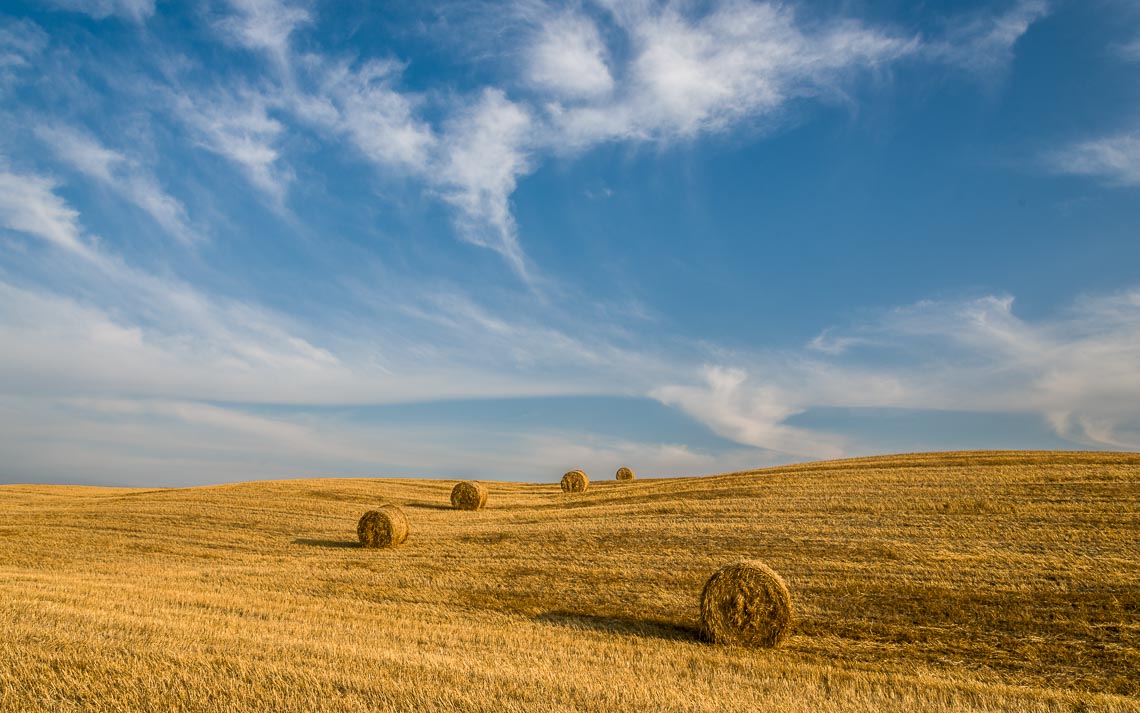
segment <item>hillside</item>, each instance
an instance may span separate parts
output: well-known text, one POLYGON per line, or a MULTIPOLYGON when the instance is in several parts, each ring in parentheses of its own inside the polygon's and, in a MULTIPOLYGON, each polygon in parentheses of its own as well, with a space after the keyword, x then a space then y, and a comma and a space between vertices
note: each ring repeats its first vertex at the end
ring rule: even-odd
POLYGON ((199 488, 148 490, 52 486, 0 486, 0 710, 340 711, 345 710, 867 710, 1140 711, 1140 453, 969 452, 834 461, 699 478, 612 481, 613 473, 592 473, 589 493, 565 496, 555 484, 491 483, 487 510, 471 513, 448 508, 451 481, 381 479, 265 481, 199 488), (762 559, 786 578, 797 610, 793 633, 779 650, 714 647, 696 639, 697 598, 704 581, 719 565, 741 557, 762 559), (402 504, 412 525, 409 541, 392 551, 356 547, 356 518, 381 500, 402 504))

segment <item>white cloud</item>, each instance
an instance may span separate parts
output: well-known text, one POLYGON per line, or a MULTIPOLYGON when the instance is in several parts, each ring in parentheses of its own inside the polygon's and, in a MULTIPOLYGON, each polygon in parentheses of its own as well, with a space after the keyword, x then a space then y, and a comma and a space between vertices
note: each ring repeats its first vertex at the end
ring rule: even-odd
POLYGON ((592 97, 606 94, 613 89, 614 82, 606 62, 606 51, 596 26, 589 18, 564 13, 552 18, 542 25, 528 55, 528 79, 536 86, 567 97, 592 97))
MULTIPOLYGON (((384 403, 437 398, 585 393, 646 394, 686 411, 719 434, 738 443, 800 458, 842 455, 850 445, 839 438, 788 425, 789 418, 813 407, 895 408, 1040 413, 1064 437, 1098 445, 1140 447, 1135 405, 1140 401, 1140 290, 1082 300, 1067 312, 1047 320, 1027 321, 1016 316, 1010 297, 994 296, 962 301, 923 302, 889 311, 865 324, 827 330, 802 350, 730 356, 654 342, 618 347, 613 333, 583 317, 558 328, 549 309, 493 310, 466 294, 438 285, 396 280, 353 296, 364 308, 350 324, 305 324, 248 304, 205 296, 185 284, 140 273, 86 245, 76 213, 57 195, 50 179, 0 172, 0 226, 39 237, 80 255, 88 269, 68 278, 80 294, 99 296, 98 304, 0 282, 0 391, 34 396, 118 398, 125 394, 161 400, 233 400, 256 403, 384 403)), ((90 158, 92 172, 106 163, 97 151, 90 158)))
POLYGON ((444 291, 439 285, 419 286, 410 280, 385 286, 384 292, 358 306, 358 315, 345 323, 304 323, 252 304, 205 295, 179 281, 138 272, 112 258, 96 254, 74 273, 57 267, 78 294, 95 296, 97 301, 0 282, 0 341, 11 346, 0 352, 0 392, 66 396, 80 394, 108 397, 126 394, 164 400, 225 400, 258 403, 332 404, 381 403, 438 399, 620 392, 646 384, 664 368, 661 362, 638 352, 613 346, 595 333, 572 334, 535 320, 494 314, 460 293, 444 291))
POLYGON ((419 98, 397 87, 405 66, 395 60, 369 60, 361 64, 291 51, 290 36, 300 26, 313 20, 307 8, 275 0, 231 0, 234 13, 219 25, 228 40, 271 55, 288 72, 280 87, 241 93, 241 101, 215 102, 189 112, 204 135, 203 144, 243 165, 254 184, 282 203, 290 174, 280 164, 276 141, 286 128, 265 110, 291 111, 307 123, 343 137, 383 174, 420 181, 456 209, 459 238, 497 251, 524 280, 532 279, 509 201, 518 183, 546 155, 585 150, 608 141, 677 141, 728 130, 742 123, 776 122, 796 100, 847 101, 848 86, 862 74, 878 72, 905 57, 923 56, 980 71, 1008 60, 1014 43, 1048 8, 1040 0, 1023 0, 1003 16, 977 16, 956 26, 946 39, 930 43, 848 19, 801 24, 790 6, 778 3, 723 0, 698 8, 665 3, 605 3, 608 37, 616 36, 622 51, 611 53, 595 20, 583 10, 516 9, 533 30, 527 36, 519 78, 537 94, 530 97, 509 97, 502 89, 488 88, 447 105, 435 128, 425 117, 419 98))
POLYGON ((219 399, 228 397, 271 398, 270 380, 280 379, 278 393, 296 396, 299 389, 318 390, 325 380, 345 377, 336 357, 292 333, 276 317, 248 306, 211 300, 182 284, 141 274, 102 257, 94 286, 112 294, 104 298, 115 307, 94 306, 62 295, 40 292, 1 283, 0 335, 9 347, 0 358, 0 391, 43 393, 149 394, 157 397, 184 396, 219 399))
POLYGON ((825 329, 808 343, 807 348, 811 350, 834 356, 843 354, 854 347, 871 343, 864 338, 845 336, 834 336, 831 329, 825 329))
POLYGON ((924 302, 887 312, 873 322, 838 330, 891 355, 892 366, 864 366, 839 356, 822 359, 797 351, 736 356, 734 365, 706 366, 693 371, 674 355, 624 354, 590 336, 550 340, 559 333, 522 325, 450 295, 434 306, 416 294, 408 302, 427 306, 418 318, 456 332, 452 349, 443 338, 427 340, 440 348, 394 364, 394 373, 373 369, 347 344, 338 356, 296 334, 298 329, 263 311, 207 299, 172 284, 139 280, 137 301, 152 300, 163 324, 118 321, 106 311, 68 299, 0 284, 0 338, 11 347, 0 354, 0 442, 20 473, 74 467, 80 457, 92 467, 84 471, 147 481, 157 464, 169 464, 171 477, 194 481, 206 462, 217 479, 314 474, 403 474, 543 477, 535 464, 548 464, 554 476, 572 465, 604 472, 616 462, 632 462, 648 473, 681 475, 848 454, 859 447, 833 435, 786 424, 790 417, 814 407, 831 406, 1040 413, 1063 437, 1097 446, 1140 448, 1135 405, 1140 399, 1140 291, 1083 300, 1054 319, 1029 322, 1014 315, 1010 298, 988 297, 957 302, 924 302), (506 432, 477 426, 377 427, 297 408, 269 416, 200 399, 295 404, 379 403, 439 397, 574 393, 566 387, 575 381, 591 393, 622 393, 629 384, 707 424, 713 431, 745 446, 713 457, 676 444, 629 441, 587 433, 506 432), (64 465, 20 445, 46 439, 62 445, 52 451, 74 460, 64 465), (555 376, 544 385, 513 370, 512 361, 555 376))
POLYGON ((799 26, 791 9, 771 3, 720 2, 702 17, 692 17, 673 6, 623 5, 614 10, 617 21, 628 37, 632 54, 611 99, 553 107, 553 121, 564 136, 560 138, 579 146, 612 139, 674 139, 723 130, 741 121, 774 114, 795 98, 842 96, 842 82, 855 71, 875 69, 914 52, 917 42, 869 28, 855 21, 838 21, 807 32, 799 26))
POLYGON ((182 96, 182 112, 203 136, 203 145, 241 165, 253 183, 283 205, 292 173, 284 166, 275 144, 287 128, 268 111, 290 112, 309 125, 348 140, 383 176, 418 180, 455 208, 458 234, 464 241, 497 251, 524 280, 531 279, 508 202, 519 177, 531 169, 527 144, 532 121, 529 108, 509 100, 500 89, 486 89, 473 99, 457 101, 459 108, 445 115, 439 133, 420 114, 420 98, 396 88, 405 67, 397 61, 373 59, 358 64, 313 53, 300 55, 291 52, 289 37, 297 27, 312 20, 307 10, 278 0, 230 0, 236 13, 218 25, 229 40, 269 53, 289 75, 280 85, 235 94, 233 98, 192 100, 182 96))
POLYGON ((300 27, 311 22, 311 16, 307 9, 299 5, 279 0, 228 0, 234 14, 220 20, 217 26, 225 38, 234 43, 251 50, 265 53, 282 69, 288 69, 290 36, 300 27))
POLYGON ((525 106, 510 101, 501 90, 487 88, 475 103, 452 118, 443 134, 438 178, 444 199, 458 210, 460 235, 467 241, 499 252, 520 277, 529 278, 525 257, 519 244, 516 225, 510 207, 510 199, 519 178, 530 170, 531 160, 528 148, 533 127, 532 117, 525 106))
POLYGON ((353 70, 347 62, 325 62, 309 57, 309 62, 317 76, 318 91, 316 95, 295 94, 287 100, 288 105, 305 120, 347 136, 367 159, 382 169, 406 171, 412 175, 423 176, 428 168, 436 138, 429 124, 416 116, 417 102, 413 96, 398 91, 392 86, 399 78, 404 67, 396 62, 372 60, 353 70))
MULTIPOLYGON (((540 13, 539 28, 527 50, 522 77, 546 103, 533 110, 516 100, 515 123, 498 122, 499 132, 487 132, 485 118, 507 114, 496 110, 469 118, 468 123, 485 127, 471 134, 496 133, 477 163, 461 149, 450 161, 462 190, 444 193, 467 219, 462 226, 468 240, 500 250, 519 271, 524 262, 508 200, 517 182, 543 154, 586 150, 604 141, 653 141, 666 143, 729 130, 743 123, 775 122, 798 100, 846 101, 850 85, 862 74, 881 72, 902 58, 915 57, 947 63, 990 76, 1008 66, 1017 40, 1050 9, 1044 0, 1021 0, 1003 14, 979 14, 956 24, 945 38, 929 42, 848 19, 801 24, 791 6, 779 3, 722 0, 697 7, 670 3, 601 3, 622 48, 611 56, 596 23, 583 12, 540 13), (493 239, 475 237, 488 228, 493 239), (527 123, 525 139, 515 130, 527 123)), ((442 145, 444 155, 456 151, 456 143, 442 145)))
POLYGON ((384 174, 419 180, 456 209, 459 238, 497 251, 524 280, 533 280, 509 202, 518 182, 543 155, 620 139, 670 140, 723 129, 748 118, 772 115, 793 98, 842 95, 842 80, 854 71, 874 69, 914 52, 914 40, 892 36, 851 21, 837 22, 809 32, 799 27, 791 10, 771 3, 721 2, 701 17, 690 17, 672 6, 614 9, 633 56, 612 73, 608 50, 595 23, 582 13, 543 9, 525 50, 521 78, 538 92, 558 100, 540 110, 523 98, 509 98, 502 89, 488 88, 447 105, 436 129, 423 117, 419 98, 397 87, 404 65, 392 60, 369 60, 354 69, 352 62, 292 52, 288 38, 297 27, 313 19, 305 9, 273 0, 231 2, 235 12, 220 25, 228 40, 269 53, 290 72, 279 87, 241 94, 244 101, 214 102, 187 111, 205 136, 202 144, 244 166, 253 183, 282 201, 289 172, 280 169, 275 140, 286 129, 265 110, 291 111, 307 123, 344 137, 384 174))
POLYGON ((127 161, 123 155, 100 144, 91 136, 63 126, 40 125, 36 129, 37 136, 44 140, 58 157, 81 172, 102 182, 109 184, 115 181, 114 174, 127 161))
POLYGON ((857 340, 862 346, 860 359, 845 358, 841 349, 824 359, 801 352, 766 353, 736 357, 734 364, 707 366, 683 382, 662 386, 650 392, 655 398, 682 408, 721 435, 741 443, 799 455, 832 456, 846 445, 825 435, 786 426, 788 416, 816 407, 893 408, 979 412, 1030 412, 1042 415, 1062 437, 1097 446, 1140 448, 1137 405, 1140 401, 1140 290, 1082 300, 1061 316, 1033 322, 1015 316, 1012 298, 993 296, 954 302, 927 301, 889 311, 871 323, 828 333, 827 341, 857 340))
POLYGON ((104 19, 114 16, 140 23, 152 16, 155 11, 155 0, 47 0, 48 3, 60 9, 86 14, 96 19, 104 19))
MULTIPOLYGON (((83 236, 78 213, 54 192, 55 184, 45 178, 0 172, 0 225, 69 249, 51 264, 58 287, 49 291, 0 281, 0 386, 0 392, 110 396, 126 394, 162 399, 216 399, 279 403, 386 403, 437 398, 607 392, 632 388, 660 373, 663 365, 633 349, 614 347, 603 326, 572 319, 569 329, 554 326, 556 312, 546 309, 493 311, 447 284, 427 283, 392 274, 365 286, 351 287, 343 297, 353 317, 346 322, 307 323, 245 302, 207 295, 176 278, 151 275, 133 268, 83 236)), ((96 152, 92 170, 101 165, 96 152)))
POLYGON ((211 96, 182 94, 172 96, 171 100, 179 117, 193 130, 201 146, 237 165, 243 172, 252 185, 267 195, 277 207, 283 207, 289 185, 294 177, 292 171, 282 162, 277 144, 286 127, 269 113, 272 103, 270 99, 256 92, 245 90, 230 95, 220 94, 211 96))
POLYGON ((62 126, 43 125, 35 133, 47 143, 58 158, 82 173, 109 187, 151 216, 169 234, 184 242, 193 242, 197 234, 189 227, 185 209, 181 202, 163 190, 156 177, 133 160, 119 152, 108 148, 86 133, 62 126))
MULTIPOLYGON (((306 424, 216 410, 202 400, 292 404, 390 403, 425 399, 570 394, 646 394, 685 411, 720 435, 778 460, 841 456, 854 446, 839 437, 788 424, 790 417, 816 407, 882 408, 1039 413, 1065 438, 1100 446, 1140 447, 1135 404, 1140 402, 1140 290, 1084 299, 1054 318, 1029 321, 1015 315, 1012 298, 997 295, 962 301, 927 301, 889 311, 864 324, 832 328, 802 350, 731 355, 704 352, 705 367, 696 368, 677 346, 644 341, 623 349, 603 327, 581 319, 565 328, 554 327, 551 310, 492 310, 465 293, 404 280, 353 297, 369 306, 349 323, 303 323, 250 304, 206 296, 179 281, 142 274, 84 244, 77 214, 58 197, 50 180, 2 173, 0 209, 4 227, 37 236, 81 254, 85 269, 66 282, 89 300, 0 282, 0 392, 34 401, 94 399, 101 413, 114 406, 137 428, 162 431, 154 419, 177 420, 168 437, 203 427, 232 435, 209 435, 214 448, 278 452, 273 439, 288 440, 304 452, 308 465, 387 462, 361 438, 342 438, 324 421, 319 433, 295 430, 306 424)), ((664 444, 588 443, 601 460, 625 453, 648 459, 657 451, 661 467, 717 469, 720 462, 664 444)), ((586 458, 581 441, 560 446, 572 460, 586 458)), ((433 464, 426 442, 404 450, 433 464)), ((191 458, 188 435, 176 450, 181 458, 191 458)), ((760 453, 743 448, 740 455, 758 464, 760 453)), ((93 172, 104 163, 97 152, 90 158, 93 172)), ((466 445, 468 457, 481 446, 466 445)))
POLYGON ((1099 178, 1111 184, 1122 186, 1140 186, 1140 133, 1125 133, 1075 143, 1052 153, 1047 158, 1048 165, 1057 172, 1099 178))
POLYGON ((1031 25, 1049 14, 1050 6, 1046 0, 1020 0, 1009 10, 1001 15, 979 14, 956 22, 945 38, 930 41, 924 47, 924 52, 929 58, 961 68, 983 77, 1000 77, 1007 69, 1013 59, 1015 45, 1028 30, 1031 25))
POLYGON ((784 421, 806 407, 796 404, 796 396, 769 382, 751 379, 743 369, 706 366, 702 370, 702 383, 687 385, 667 385, 651 391, 650 395, 665 404, 678 407, 707 425, 716 433, 737 442, 798 457, 840 457, 843 453, 841 441, 836 438, 785 425, 784 421))
POLYGON ((73 252, 87 253, 88 249, 82 238, 82 231, 79 221, 79 214, 54 192, 58 186, 53 179, 36 175, 18 174, 5 170, 0 165, 0 227, 33 236, 73 252))
POLYGON ((512 427, 472 424, 462 426, 374 423, 325 414, 319 419, 304 409, 284 409, 268 415, 237 406, 185 401, 126 398, 33 398, 0 394, 0 452, 5 453, 0 479, 58 482, 62 479, 141 486, 182 485, 272 478, 379 476, 513 479, 554 483, 570 468, 584 468, 595 478, 611 477, 617 463, 634 463, 640 476, 680 476, 775 464, 767 454, 746 448, 711 456, 677 444, 636 441, 578 432, 522 433, 512 427))
POLYGON ((1140 37, 1118 47, 1118 54, 1124 61, 1133 62, 1140 62, 1140 37))
POLYGON ((48 43, 48 35, 35 23, 27 19, 15 20, 0 17, 0 95, 23 72, 31 67, 34 59, 40 55, 48 43))
MULTIPOLYGON (((923 56, 980 71, 1007 61, 1018 38, 1049 9, 1043 0, 1022 0, 1002 15, 977 15, 955 25, 944 39, 929 42, 850 19, 801 21, 786 3, 719 0, 704 4, 636 2, 556 10, 544 5, 522 5, 505 13, 529 26, 521 46, 500 48, 523 61, 518 69, 519 97, 490 86, 449 102, 429 90, 431 101, 399 87, 405 64, 392 59, 343 59, 293 49, 295 32, 316 20, 308 3, 279 0, 226 0, 227 14, 213 23, 223 41, 269 56, 281 72, 260 82, 195 94, 180 89, 166 92, 201 146, 237 164, 255 187, 283 209, 294 176, 280 150, 293 129, 284 122, 290 112, 308 125, 345 140, 386 177, 415 180, 456 208, 459 238, 498 252, 524 280, 533 280, 509 201, 519 181, 547 155, 586 150, 605 141, 682 141, 748 124, 778 123, 791 104, 803 100, 847 101, 851 85, 861 76, 881 72, 902 58, 923 56)), ((129 190, 135 201, 172 231, 185 235, 180 205, 138 171, 129 190)), ((93 6, 98 12, 153 11, 153 3, 102 1, 93 6)), ((519 33, 495 35, 515 41, 519 33)), ((109 173, 121 161, 100 168, 109 173)))

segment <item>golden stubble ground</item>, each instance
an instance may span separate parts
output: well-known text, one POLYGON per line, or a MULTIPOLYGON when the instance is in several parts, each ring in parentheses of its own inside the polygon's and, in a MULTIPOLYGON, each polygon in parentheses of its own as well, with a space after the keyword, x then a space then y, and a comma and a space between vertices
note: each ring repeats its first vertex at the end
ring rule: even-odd
POLYGON ((810 464, 703 478, 591 482, 589 493, 568 495, 552 484, 491 483, 487 509, 467 513, 448 506, 453 481, 377 479, 271 481, 186 489, 143 490, 52 486, 0 486, 0 711, 361 711, 365 710, 828 711, 1135 711, 1140 702, 1140 454, 980 452, 900 456, 810 464), (769 651, 710 646, 696 639, 699 591, 716 567, 739 557, 761 559, 786 578, 797 611, 793 632, 781 648, 769 651), (411 524, 407 543, 393 550, 361 550, 354 539, 357 518, 383 501, 402 505, 411 524))

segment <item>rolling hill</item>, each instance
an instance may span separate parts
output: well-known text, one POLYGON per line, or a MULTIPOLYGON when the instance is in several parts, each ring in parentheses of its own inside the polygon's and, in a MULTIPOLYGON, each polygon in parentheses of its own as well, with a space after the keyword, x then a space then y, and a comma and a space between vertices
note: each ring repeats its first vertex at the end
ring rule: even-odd
POLYGON ((556 485, 490 482, 487 509, 469 513, 449 508, 452 481, 397 479, 308 479, 155 490, 13 485, 0 487, 0 711, 101 711, 612 710, 617 711, 1140 710, 1140 453, 958 452, 832 461, 705 477, 614 481, 612 473, 592 473, 589 492, 566 496, 556 485), (795 609, 794 629, 780 648, 765 650, 712 646, 697 637, 698 597, 703 583, 718 566, 743 557, 763 560, 787 580, 795 609), (386 551, 359 548, 354 529, 361 514, 382 501, 402 506, 412 529, 406 544, 386 551))

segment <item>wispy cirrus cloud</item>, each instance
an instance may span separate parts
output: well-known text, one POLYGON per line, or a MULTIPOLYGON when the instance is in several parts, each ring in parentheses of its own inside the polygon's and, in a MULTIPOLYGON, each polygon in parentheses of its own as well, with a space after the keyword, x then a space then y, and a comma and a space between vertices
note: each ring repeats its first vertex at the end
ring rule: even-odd
POLYGON ((799 404, 795 395, 776 384, 752 378, 746 369, 707 365, 700 370, 700 380, 694 383, 665 385, 651 390, 650 395, 665 404, 679 408, 710 427, 715 432, 733 441, 800 458, 839 457, 844 453, 841 438, 786 425, 787 419, 806 408, 806 404, 799 404))
POLYGON ((508 99, 502 91, 488 89, 470 106, 451 121, 444 134, 439 181, 444 199, 459 210, 461 217, 459 223, 460 234, 466 241, 498 251, 513 269, 526 280, 528 274, 525 257, 519 242, 516 225, 508 202, 520 176, 529 171, 533 161, 528 150, 534 121, 527 108, 508 99))
POLYGON ((1033 24, 1047 16, 1051 11, 1051 4, 1046 0, 1019 0, 1004 13, 996 14, 986 11, 952 21, 947 35, 924 42, 923 53, 931 59, 964 69, 984 79, 999 79, 1004 76, 1013 59, 1015 46, 1033 24))
POLYGON ((548 106, 554 140, 584 146, 615 139, 669 141, 727 129, 739 123, 775 116, 797 100, 846 100, 849 88, 862 74, 879 72, 904 59, 931 61, 981 74, 1001 72, 1012 59, 1014 46, 1031 25, 1050 12, 1045 0, 1022 0, 1002 14, 980 13, 953 21, 945 35, 928 38, 894 29, 871 26, 851 18, 801 23, 793 6, 763 2, 716 2, 702 12, 669 3, 605 3, 606 17, 630 48, 612 69, 608 64, 594 15, 553 13, 538 27, 530 78, 532 85, 557 97, 557 103, 548 106), (604 92, 566 93, 565 86, 589 80, 604 92))
POLYGON ((26 19, 17 20, 6 18, 0 18, 0 96, 22 74, 30 69, 35 58, 41 54, 48 44, 49 38, 46 32, 33 21, 26 19))
POLYGON ((1016 316, 1009 296, 990 296, 958 301, 925 301, 885 312, 873 321, 827 332, 826 343, 836 346, 821 357, 812 350, 740 355, 731 363, 708 363, 684 382, 655 388, 650 395, 683 409, 720 434, 737 442, 800 456, 836 456, 848 446, 832 436, 786 425, 789 417, 817 407, 869 408, 1036 413, 1064 438, 1094 446, 1140 448, 1140 434, 1133 406, 1140 397, 1140 290, 1114 294, 1083 298, 1063 313, 1047 320, 1029 321, 1016 316))
POLYGON ((535 38, 526 53, 527 62, 526 79, 537 88, 569 98, 588 98, 608 94, 616 85, 607 63, 607 51, 596 24, 584 16, 568 12, 559 14, 540 24, 535 38))
MULTIPOLYGON (((484 463, 478 475, 534 472, 533 464, 565 458, 569 465, 632 459, 673 474, 850 453, 855 444, 819 429, 793 425, 796 415, 820 407, 1025 411, 1038 414, 1058 433, 1077 442, 1129 448, 1140 442, 1135 423, 1137 300, 1132 292, 1092 298, 1050 318, 1023 319, 1008 296, 916 303, 859 323, 834 325, 800 349, 733 352, 673 335, 669 322, 623 333, 630 320, 567 288, 544 302, 518 286, 390 273, 342 285, 337 263, 310 286, 287 281, 257 298, 247 251, 225 254, 233 274, 218 278, 212 266, 148 263, 168 272, 149 274, 84 229, 83 217, 64 199, 76 189, 46 171, 0 167, 0 222, 6 259, 25 249, 23 235, 41 244, 0 274, 0 376, 3 451, 32 462, 30 416, 38 414, 40 432, 108 469, 129 461, 138 473, 175 461, 190 475, 206 461, 237 478, 264 474, 241 466, 263 458, 298 476, 323 468, 413 470, 413 466, 455 473, 484 463), (378 436, 361 425, 306 413, 303 409, 441 399, 588 394, 653 397, 688 414, 741 449, 716 459, 681 445, 577 433, 462 435, 460 429, 378 436), (54 275, 39 285, 21 269, 38 259, 54 275), (291 315, 292 291, 321 293, 291 315), (206 283, 197 287, 175 273, 184 269, 206 283)), ((302 32, 317 25, 319 5, 249 0, 222 5, 224 16, 207 19, 225 55, 242 59, 217 73, 184 56, 147 78, 134 119, 188 149, 222 157, 276 207, 286 208, 302 194, 293 187, 346 156, 391 181, 406 181, 448 208, 458 238, 496 252, 524 281, 545 286, 543 266, 532 263, 511 204, 517 187, 545 161, 615 144, 661 150, 739 131, 772 133, 805 107, 855 104, 862 83, 887 76, 903 62, 936 63, 971 76, 1000 76, 1027 30, 1048 12, 1043 2, 1019 2, 1005 12, 972 15, 938 36, 844 17, 813 16, 791 4, 768 2, 529 4, 524 31, 509 33, 512 64, 496 77, 431 83, 430 73, 380 47, 349 56, 302 32)), ((174 235, 192 233, 186 205, 156 178, 168 175, 115 135, 47 121, 38 132, 65 164, 137 206, 174 235)), ((1135 186, 1132 134, 1075 146, 1056 169, 1135 186)), ((0 38, 0 76, 19 80, 49 43, 26 25, 0 38)), ((324 259, 320 252, 282 244, 292 260, 324 259)), ((384 198, 351 193, 362 204, 384 198)))
MULTIPOLYGON (((582 317, 554 327, 550 310, 495 309, 462 290, 388 280, 341 297, 359 303, 350 322, 300 320, 250 303, 205 294, 182 282, 137 271, 84 239, 78 213, 56 194, 48 178, 4 172, 0 194, 18 199, 0 203, 0 227, 34 236, 95 269, 79 272, 78 296, 0 281, 0 338, 8 346, 0 355, 0 391, 40 405, 20 407, 24 413, 64 400, 92 425, 111 409, 134 428, 163 419, 168 437, 187 439, 175 450, 187 458, 191 434, 253 453, 283 438, 305 453, 309 467, 336 462, 362 468, 387 461, 362 438, 342 438, 326 423, 315 430, 297 417, 268 418, 217 403, 318 405, 394 403, 430 399, 583 394, 646 395, 683 411, 740 447, 741 464, 847 455, 855 446, 836 434, 788 424, 794 416, 819 407, 872 408, 1036 413, 1062 437, 1093 446, 1140 448, 1134 405, 1140 397, 1140 291, 1087 297, 1053 317, 1031 321, 1017 316, 1010 296, 988 296, 958 301, 926 301, 890 310, 862 323, 835 326, 801 349, 732 354, 700 347, 647 342, 627 343, 582 317)), ((657 454, 663 471, 714 461, 681 447, 616 442, 596 445, 603 454, 657 454)), ((404 444, 424 468, 452 466, 432 457, 425 441, 422 449, 404 444)), ((581 458, 584 435, 559 447, 581 458)), ((468 462, 481 445, 466 444, 468 462)))
POLYGON ((613 26, 632 50, 619 61, 611 56, 594 17, 583 12, 543 8, 526 14, 525 23, 532 28, 522 54, 527 60, 519 79, 533 94, 511 98, 500 89, 485 89, 473 100, 459 103, 438 133, 436 190, 458 211, 457 227, 463 239, 498 251, 518 274, 528 280, 527 261, 509 201, 519 181, 549 155, 579 152, 608 141, 671 141, 722 130, 737 123, 776 114, 791 100, 842 94, 843 82, 854 73, 887 64, 914 51, 914 40, 894 36, 851 21, 837 22, 811 33, 798 27, 793 11, 771 3, 720 2, 696 18, 668 4, 611 5, 613 26))
POLYGON ((118 17, 135 22, 140 23, 151 17, 155 12, 155 0, 46 0, 46 4, 63 10, 81 13, 100 20, 112 17, 118 17))
POLYGON ((531 4, 514 12, 528 30, 510 35, 523 44, 510 51, 525 60, 514 70, 520 93, 489 86, 458 95, 426 112, 421 96, 400 86, 405 65, 393 58, 357 61, 310 50, 297 54, 290 41, 297 29, 314 21, 310 7, 281 0, 234 0, 215 26, 222 40, 267 55, 282 69, 280 78, 210 96, 183 98, 181 112, 197 127, 204 147, 237 163, 257 188, 282 207, 292 175, 278 144, 292 130, 279 118, 286 113, 344 140, 382 174, 417 182, 453 207, 458 238, 496 251, 525 282, 534 282, 510 202, 518 182, 551 155, 585 151, 608 142, 676 142, 725 131, 742 124, 775 124, 797 101, 845 102, 861 76, 882 72, 905 58, 932 60, 983 72, 1006 63, 1018 38, 1049 9, 1041 0, 1023 0, 1003 15, 977 15, 960 23, 944 38, 930 40, 850 19, 801 21, 792 7, 777 3, 720 0, 698 10, 668 3, 601 4, 568 8, 531 4))
POLYGON ((84 175, 111 189, 146 213, 170 235, 187 244, 197 239, 197 234, 189 225, 186 209, 182 203, 164 190, 156 177, 137 160, 129 158, 119 151, 108 148, 86 132, 62 125, 45 124, 36 130, 37 135, 47 144, 58 158, 84 175))
POLYGON ((643 380, 663 367, 634 350, 617 346, 596 332, 574 333, 551 325, 551 314, 502 316, 482 305, 467 292, 438 284, 419 285, 413 278, 385 278, 383 288, 367 286, 342 292, 340 299, 354 305, 358 317, 336 324, 309 323, 244 300, 208 294, 172 276, 156 276, 134 267, 84 235, 80 215, 56 192, 57 184, 43 176, 0 171, 0 229, 28 235, 58 249, 53 270, 68 276, 65 289, 35 288, 0 279, 0 339, 11 347, 0 353, 0 393, 121 395, 182 400, 235 400, 253 403, 389 403, 413 400, 606 391, 629 382, 629 373, 643 380), (607 376, 601 365, 617 370, 607 376))
POLYGON ((1116 186, 1140 186, 1140 133, 1124 133, 1076 142, 1046 155, 1046 165, 1057 173, 1094 177, 1116 186))
POLYGON ((283 106, 309 123, 345 137, 364 158, 382 170, 403 172, 421 179, 428 175, 433 155, 437 147, 437 138, 430 124, 416 114, 421 101, 411 92, 402 92, 396 87, 404 67, 394 60, 370 60, 356 66, 346 60, 325 60, 310 56, 304 63, 315 87, 311 94, 300 91, 287 92, 281 97, 283 106))
POLYGON ((284 209, 289 185, 294 177, 293 169, 282 158, 278 142, 287 131, 286 126, 270 114, 275 100, 260 92, 242 87, 230 93, 170 93, 170 99, 178 118, 188 126, 201 147, 232 162, 243 172, 251 184, 269 198, 274 206, 284 209))
POLYGON ((290 63, 290 37, 296 30, 312 21, 312 16, 309 10, 301 4, 279 0, 227 0, 231 13, 217 20, 216 27, 228 42, 252 51, 265 53, 281 69, 287 70, 290 63))
POLYGON ((1119 57, 1125 61, 1132 62, 1140 62, 1140 36, 1135 39, 1120 45, 1116 50, 1119 57))
POLYGON ((56 192, 57 182, 52 178, 35 174, 15 173, 8 170, 0 162, 0 227, 37 238, 69 251, 86 254, 89 250, 82 237, 83 232, 79 220, 79 213, 71 207, 56 192))
POLYGON ((157 399, 89 398, 37 399, 0 394, 0 449, 5 455, 0 477, 57 483, 59 472, 73 473, 78 480, 99 484, 155 486, 155 472, 162 472, 164 486, 293 477, 474 477, 553 482, 573 466, 595 473, 611 472, 614 463, 635 463, 641 475, 676 476, 757 467, 777 463, 755 449, 741 448, 710 455, 680 444, 589 433, 527 433, 507 424, 422 425, 375 424, 327 415, 319 420, 304 409, 267 414, 239 406, 157 399), (41 445, 46 439, 56 446, 46 453, 41 445))
MULTIPOLYGON (((1140 187, 1140 130, 1135 129, 1135 120, 1132 128, 1071 142, 1049 151, 1043 152, 1041 160, 1045 167, 1055 173, 1094 178, 1108 185, 1118 187, 1140 187)), ((1124 44, 1111 46, 1111 50, 1118 60, 1128 63, 1140 61, 1140 38, 1124 44)))
POLYGON ((618 139, 651 140, 681 139, 723 130, 739 122, 775 114, 793 100, 842 96, 844 84, 860 71, 872 70, 914 52, 916 40, 872 28, 853 20, 838 20, 810 30, 801 27, 792 9, 772 3, 723 2, 714 4, 708 13, 695 17, 674 6, 648 4, 612 6, 613 17, 632 48, 612 97, 554 107, 552 121, 561 138, 578 145, 618 139))

